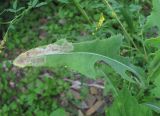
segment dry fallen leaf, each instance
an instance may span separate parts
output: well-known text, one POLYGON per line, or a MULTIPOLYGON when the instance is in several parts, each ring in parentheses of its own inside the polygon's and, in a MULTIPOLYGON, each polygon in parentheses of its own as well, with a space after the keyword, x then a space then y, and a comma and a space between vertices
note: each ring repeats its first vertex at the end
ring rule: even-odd
POLYGON ((96 97, 92 95, 89 95, 86 99, 87 104, 89 108, 96 102, 96 97))
POLYGON ((81 109, 88 109, 89 108, 86 102, 84 101, 82 101, 81 103, 81 107, 80 105, 81 109))
POLYGON ((93 87, 90 88, 90 93, 94 95, 97 95, 98 93, 98 92, 97 88, 93 87))
POLYGON ((98 110, 105 102, 103 101, 97 101, 91 108, 87 110, 86 115, 89 116, 90 116, 98 110))
POLYGON ((84 116, 84 115, 81 110, 78 110, 78 116, 84 116))
POLYGON ((76 99, 81 99, 80 93, 76 91, 71 89, 70 91, 75 98, 76 99))

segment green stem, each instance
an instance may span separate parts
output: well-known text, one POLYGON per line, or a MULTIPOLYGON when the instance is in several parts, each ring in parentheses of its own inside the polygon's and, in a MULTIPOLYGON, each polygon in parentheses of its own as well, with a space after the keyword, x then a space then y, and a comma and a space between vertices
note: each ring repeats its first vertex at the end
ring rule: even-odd
POLYGON ((103 0, 104 4, 108 7, 109 7, 109 8, 113 13, 114 16, 120 25, 124 33, 127 37, 130 42, 131 40, 131 42, 136 49, 140 52, 140 51, 136 45, 131 37, 128 33, 127 31, 120 20, 118 16, 112 7, 107 0, 103 0))
POLYGON ((90 19, 89 18, 89 17, 85 11, 81 6, 77 0, 72 0, 75 5, 80 12, 88 22, 88 23, 92 25, 92 23, 90 19))
POLYGON ((15 24, 18 19, 22 18, 22 16, 25 16, 23 15, 31 9, 31 7, 29 7, 26 9, 20 14, 14 17, 14 19, 9 22, 9 25, 5 34, 2 41, 0 43, 0 52, 1 54, 3 47, 4 49, 4 44, 6 43, 7 39, 8 33, 12 25, 15 24))
POLYGON ((143 30, 141 30, 141 35, 143 42, 142 43, 145 56, 146 62, 148 60, 148 56, 145 45, 144 44, 144 40, 145 42, 143 34, 143 30))

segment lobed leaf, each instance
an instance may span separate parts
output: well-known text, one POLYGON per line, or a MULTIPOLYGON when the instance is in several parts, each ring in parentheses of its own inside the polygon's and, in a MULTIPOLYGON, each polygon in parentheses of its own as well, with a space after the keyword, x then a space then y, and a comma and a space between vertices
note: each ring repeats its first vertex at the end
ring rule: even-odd
POLYGON ((33 49, 30 50, 24 53, 23 53, 14 60, 14 65, 21 67, 32 66, 43 66, 56 68, 62 66, 68 67, 68 68, 78 72, 87 76, 91 78, 95 78, 102 74, 101 70, 100 69, 96 70, 95 65, 98 61, 103 61, 107 64, 111 66, 122 78, 130 82, 139 84, 139 85, 144 87, 144 80, 143 80, 141 75, 133 68, 129 65, 124 64, 126 63, 121 62, 121 58, 118 54, 120 46, 122 42, 123 37, 121 35, 117 35, 112 37, 108 39, 100 40, 99 39, 91 41, 86 42, 82 42, 73 44, 68 42, 65 40, 61 40, 56 42, 56 43, 45 46, 40 47, 33 49), (130 72, 135 75, 134 76, 128 75, 127 71, 128 72, 130 72), (115 47, 113 50, 113 46, 115 47))

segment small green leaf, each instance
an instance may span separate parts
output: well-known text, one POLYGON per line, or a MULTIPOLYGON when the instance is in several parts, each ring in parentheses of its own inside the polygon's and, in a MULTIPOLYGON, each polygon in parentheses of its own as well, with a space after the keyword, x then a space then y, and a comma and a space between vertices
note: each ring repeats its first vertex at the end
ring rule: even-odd
POLYGON ((59 2, 64 3, 69 3, 69 0, 58 0, 59 2))
POLYGON ((47 2, 42 2, 38 4, 34 7, 39 7, 43 6, 47 4, 47 2))
POLYGON ((155 112, 160 113, 160 105, 156 103, 144 103, 144 105, 148 106, 150 108, 155 111, 155 112))
POLYGON ((33 0, 32 5, 32 7, 35 7, 39 1, 40 0, 33 0))
POLYGON ((51 113, 50 116, 67 116, 67 114, 64 109, 60 108, 56 110, 51 113))
POLYGON ((17 0, 15 0, 13 4, 13 9, 16 10, 17 8, 17 0))
POLYGON ((160 61, 159 63, 160 59, 160 50, 159 50, 155 52, 155 55, 152 61, 150 62, 149 67, 149 77, 151 80, 155 80, 156 78, 160 78, 159 74, 160 76, 160 61))
POLYGON ((19 7, 21 8, 17 9, 17 13, 18 12, 22 10, 26 8, 24 7, 19 7))

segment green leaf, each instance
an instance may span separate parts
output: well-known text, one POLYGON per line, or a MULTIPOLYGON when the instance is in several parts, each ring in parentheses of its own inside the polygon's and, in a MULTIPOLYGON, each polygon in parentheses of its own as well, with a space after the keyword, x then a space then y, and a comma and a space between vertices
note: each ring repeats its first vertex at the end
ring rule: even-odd
POLYGON ((35 7, 39 1, 40 0, 33 0, 32 5, 32 7, 35 7))
POLYGON ((160 23, 159 19, 160 15, 160 6, 159 8, 160 4, 160 0, 154 0, 152 1, 153 3, 153 8, 150 16, 148 16, 147 21, 145 25, 145 28, 149 28, 155 26, 157 26, 159 29, 160 32, 160 23))
POLYGON ((148 106, 150 108, 155 111, 155 112, 160 113, 160 104, 154 103, 144 103, 144 105, 148 106))
POLYGON ((82 7, 78 0, 72 0, 72 1, 77 8, 84 17, 88 22, 88 23, 92 25, 92 23, 87 13, 86 12, 82 7))
POLYGON ((100 69, 96 71, 95 64, 99 61, 103 61, 114 69, 116 73, 117 73, 124 79, 130 82, 139 84, 140 85, 144 87, 144 80, 143 80, 141 75, 133 68, 129 65, 122 62, 121 61, 122 57, 118 56, 119 49, 122 42, 122 36, 118 35, 112 37, 108 39, 100 40, 99 39, 91 41, 78 43, 73 44, 68 42, 65 40, 61 40, 55 43, 56 44, 51 44, 46 46, 35 48, 23 53, 14 60, 14 65, 21 67, 32 66, 44 66, 56 68, 62 66, 68 67, 68 68, 78 72, 87 76, 87 77, 94 78, 99 76, 103 74, 102 73, 100 69), (127 72, 131 72, 136 76, 131 77, 127 72), (114 50, 113 48, 114 45, 114 50))
POLYGON ((147 47, 151 47, 160 48, 160 37, 155 37, 157 38, 152 38, 145 40, 145 44, 147 47))
POLYGON ((56 110, 51 113, 50 116, 67 116, 67 115, 64 109, 60 108, 56 110))
POLYGON ((7 11, 14 13, 16 13, 16 10, 14 9, 7 9, 7 11))
POLYGON ((64 3, 69 3, 69 0, 58 0, 59 2, 64 3))
POLYGON ((17 8, 17 0, 15 0, 13 4, 13 9, 16 10, 17 8))
MULTIPOLYGON (((152 60, 149 65, 149 79, 153 81, 155 81, 156 78, 160 78, 159 76, 160 74, 160 61, 159 63, 160 57, 160 50, 158 50, 154 53, 154 58, 152 60)), ((148 48, 153 47, 157 48, 158 49, 160 48, 160 37, 156 37, 158 38, 153 38, 145 40, 145 44, 148 48)))
POLYGON ((155 55, 152 61, 150 62, 149 67, 149 77, 151 80, 155 80, 156 78, 160 78, 160 61, 159 63, 160 57, 160 50, 159 50, 155 52, 155 55))
POLYGON ((73 52, 87 52, 99 54, 113 58, 117 58, 119 57, 120 47, 122 45, 122 41, 123 37, 120 35, 116 35, 118 36, 114 36, 110 38, 101 40, 98 39, 90 41, 82 42, 78 43, 74 43, 73 45, 74 47, 73 52), (114 46, 114 50, 113 48, 114 46))
POLYGON ((159 63, 160 59, 160 50, 159 50, 155 52, 155 55, 149 66, 149 77, 150 79, 153 83, 155 87, 154 88, 150 90, 151 94, 155 97, 158 97, 159 99, 160 95, 160 90, 159 92, 160 88, 160 61, 159 63))
POLYGON ((124 89, 120 91, 118 96, 115 99, 115 100, 112 105, 109 109, 106 109, 106 112, 107 116, 152 116, 152 114, 151 110, 144 105, 138 103, 135 97, 131 95, 131 94, 128 89, 124 89))
POLYGON ((47 2, 42 2, 38 4, 34 7, 39 7, 43 6, 47 4, 47 2))
POLYGON ((154 88, 150 90, 152 95, 158 98, 160 98, 160 75, 157 75, 156 80, 155 78, 154 83, 155 87, 154 88))
POLYGON ((25 7, 20 7, 20 8, 16 10, 18 12, 25 9, 25 7))

